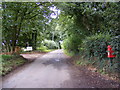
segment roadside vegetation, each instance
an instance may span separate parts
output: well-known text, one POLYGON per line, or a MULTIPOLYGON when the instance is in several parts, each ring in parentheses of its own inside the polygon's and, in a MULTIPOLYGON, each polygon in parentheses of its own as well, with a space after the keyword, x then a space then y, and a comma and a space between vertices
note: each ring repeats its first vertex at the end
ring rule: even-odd
POLYGON ((2 64, 2 66, 0 68, 1 69, 0 72, 0 76, 3 76, 7 74, 13 70, 19 67, 20 66, 24 65, 25 63, 32 62, 27 60, 21 56, 17 55, 1 55, 2 59, 1 58, 2 64))
POLYGON ((43 46, 42 46, 36 50, 39 50, 37 51, 44 52, 50 52, 55 50, 57 49, 48 49, 47 47, 43 46))
MULTIPOLYGON (((117 52, 119 52, 118 48, 120 47, 114 47, 113 45, 113 49, 115 52, 113 53, 117 56, 116 57, 112 59, 112 63, 110 62, 110 58, 107 57, 107 45, 112 45, 113 41, 112 43, 112 38, 110 38, 110 35, 104 34, 106 35, 102 34, 104 35, 98 34, 100 35, 95 35, 88 37, 85 39, 83 41, 82 46, 81 44, 82 50, 80 52, 80 58, 76 61, 74 62, 78 65, 82 65, 89 66, 95 69, 95 72, 100 72, 101 74, 105 74, 115 79, 119 80, 120 76, 119 77, 120 72, 119 65, 120 64, 119 53, 117 52)), ((119 38, 115 37, 117 38, 113 38, 115 39, 113 40, 117 39, 117 42, 119 43, 114 43, 115 46, 120 44, 120 42, 119 38)))
POLYGON ((71 56, 78 55, 81 57, 76 61, 76 64, 91 66, 97 69, 96 71, 98 71, 103 74, 109 74, 109 76, 112 76, 118 79, 120 79, 120 39, 119 20, 118 21, 120 5, 119 3, 97 3, 93 2, 95 3, 69 3, 59 4, 59 8, 65 12, 61 14, 61 16, 60 20, 64 22, 60 23, 62 30, 66 31, 66 36, 63 43, 63 47, 66 54, 71 56), (111 63, 109 58, 107 57, 108 53, 107 48, 108 45, 111 45, 114 52, 113 54, 117 56, 113 58, 112 63, 111 63))

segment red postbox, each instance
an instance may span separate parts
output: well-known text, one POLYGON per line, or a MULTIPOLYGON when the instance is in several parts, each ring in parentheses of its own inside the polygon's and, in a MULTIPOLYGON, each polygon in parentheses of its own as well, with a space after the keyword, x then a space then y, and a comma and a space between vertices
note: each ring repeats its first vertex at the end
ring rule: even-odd
POLYGON ((113 55, 114 51, 113 51, 111 46, 109 45, 107 46, 108 50, 107 49, 108 53, 108 58, 112 58, 116 56, 117 55, 113 55))

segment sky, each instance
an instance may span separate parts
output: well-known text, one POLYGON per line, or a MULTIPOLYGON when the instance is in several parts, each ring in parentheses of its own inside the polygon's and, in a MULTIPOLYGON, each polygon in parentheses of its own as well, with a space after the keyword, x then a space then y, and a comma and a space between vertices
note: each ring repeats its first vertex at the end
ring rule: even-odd
POLYGON ((50 7, 50 11, 51 10, 55 12, 51 14, 51 17, 54 18, 58 18, 56 17, 60 14, 60 10, 59 10, 54 6, 55 7, 50 7))
MULTIPOLYGON (((56 17, 60 14, 60 10, 55 7, 57 6, 53 6, 48 8, 52 11, 53 11, 55 12, 51 14, 50 17, 54 18, 58 18, 56 17)), ((39 3, 35 3, 39 5, 41 3, 37 2, 39 3)), ((38 6, 41 8, 42 8, 42 6, 38 6)))

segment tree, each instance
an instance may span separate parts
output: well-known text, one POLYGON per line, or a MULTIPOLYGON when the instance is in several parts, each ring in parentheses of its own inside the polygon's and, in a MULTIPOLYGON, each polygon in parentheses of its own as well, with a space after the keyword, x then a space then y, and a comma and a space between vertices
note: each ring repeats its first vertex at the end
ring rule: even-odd
MULTIPOLYGON (((59 20, 60 23, 58 24, 64 29, 62 30, 66 31, 67 37, 68 39, 72 37, 70 36, 74 36, 74 38, 78 37, 82 37, 78 39, 76 39, 78 42, 85 38, 86 36, 90 36, 93 35, 97 33, 108 33, 114 35, 112 36, 119 35, 119 18, 119 7, 120 9, 119 3, 107 2, 92 2, 88 3, 84 2, 66 2, 64 3, 55 3, 56 6, 61 10, 61 14, 59 20)), ((71 45, 73 44, 75 43, 71 43, 71 45)), ((76 49, 77 51, 77 46, 76 49)))
POLYGON ((15 51, 15 47, 18 41, 20 36, 22 36, 21 33, 22 35, 25 31, 26 30, 31 29, 31 27, 34 27, 35 30, 32 31, 32 35, 34 33, 33 38, 35 42, 33 43, 37 43, 36 42, 37 33, 35 33, 33 32, 39 28, 36 29, 36 24, 33 23, 39 23, 39 21, 43 23, 44 23, 44 22, 43 18, 44 19, 47 17, 45 16, 49 16, 50 10, 48 9, 50 5, 50 3, 44 3, 46 2, 38 3, 32 3, 16 2, 4 2, 2 3, 3 11, 3 16, 2 14, 3 22, 3 43, 8 47, 9 45, 9 51, 11 51, 10 47, 12 46, 12 50, 13 52, 15 51))

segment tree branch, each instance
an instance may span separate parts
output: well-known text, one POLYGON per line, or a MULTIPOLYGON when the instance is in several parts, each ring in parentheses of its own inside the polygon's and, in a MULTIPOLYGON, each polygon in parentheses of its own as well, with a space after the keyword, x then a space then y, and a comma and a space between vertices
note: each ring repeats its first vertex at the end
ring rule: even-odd
POLYGON ((36 5, 35 7, 34 6, 32 10, 25 14, 27 15, 33 12, 34 8, 37 8, 38 7, 42 5, 44 3, 40 3, 42 4, 36 5))
POLYGON ((29 18, 26 19, 31 19, 37 16, 39 13, 38 13, 34 15, 29 18))

